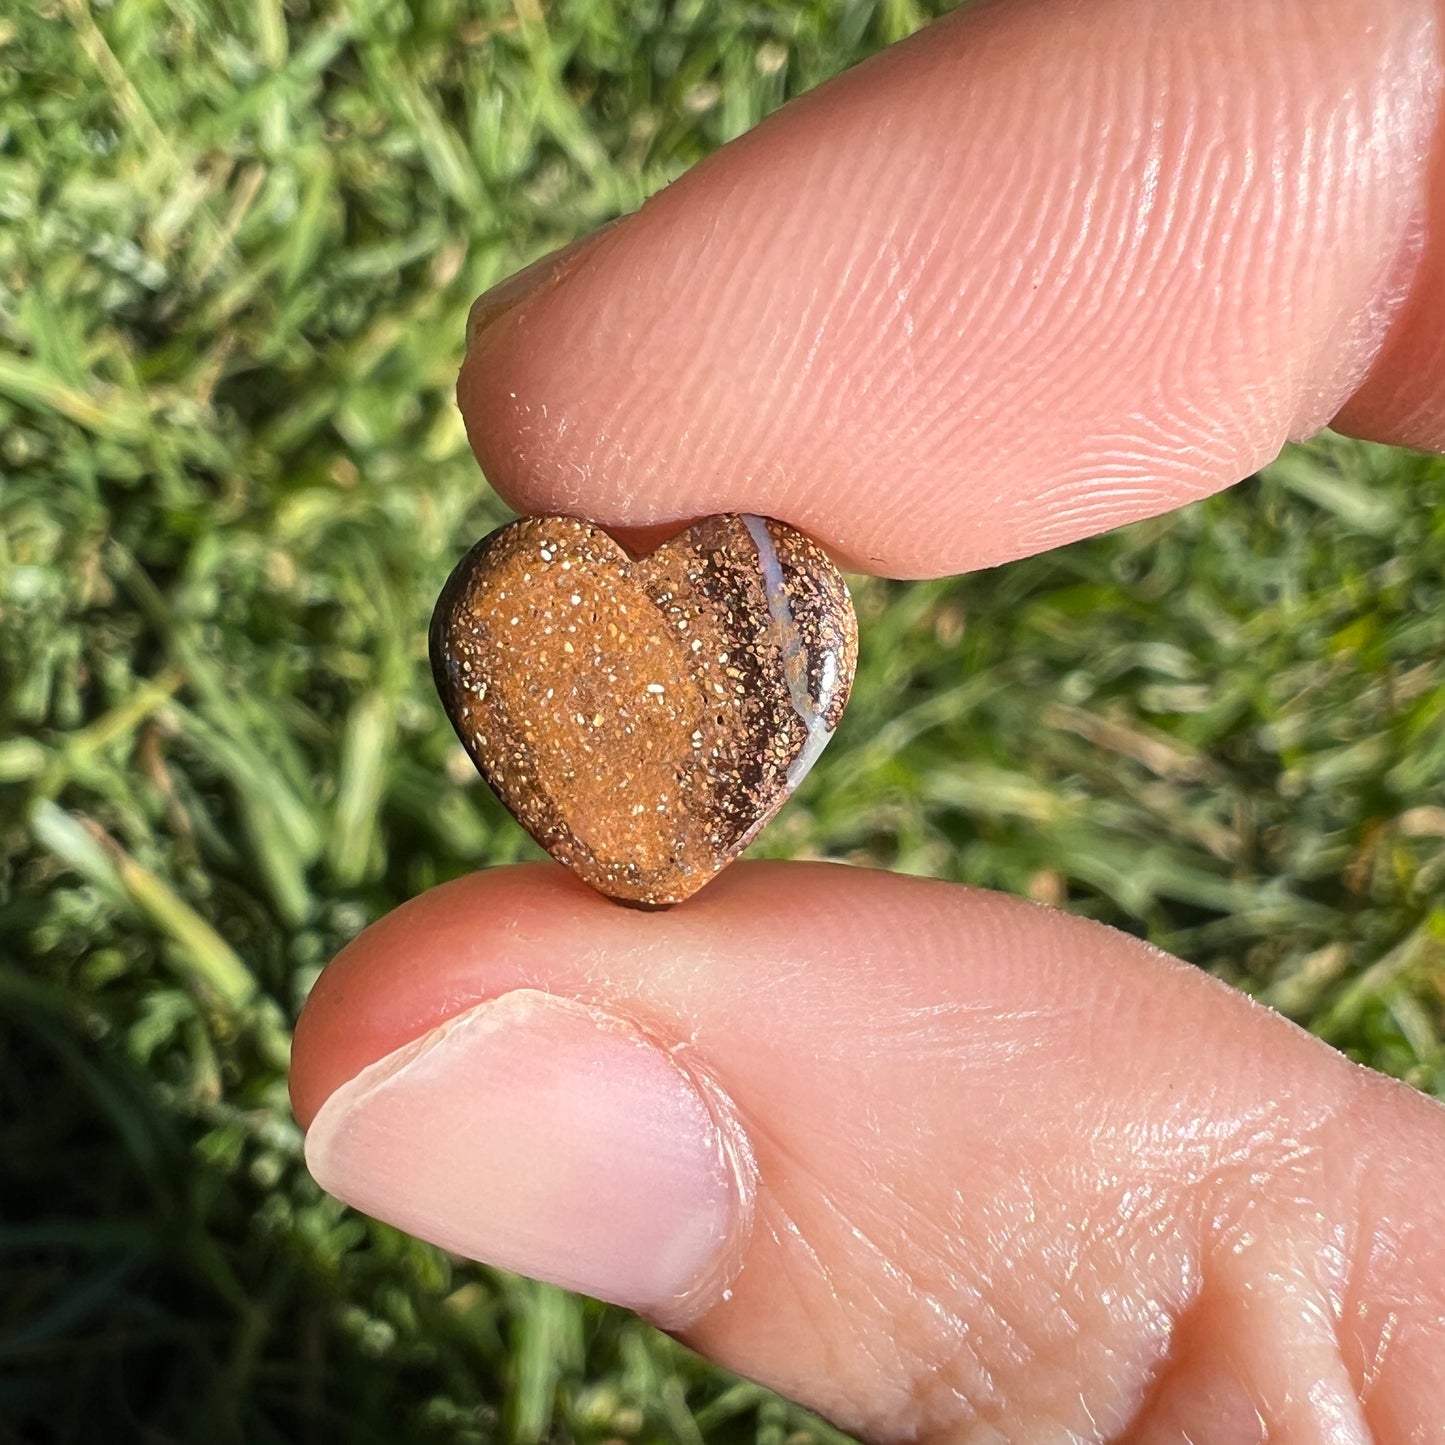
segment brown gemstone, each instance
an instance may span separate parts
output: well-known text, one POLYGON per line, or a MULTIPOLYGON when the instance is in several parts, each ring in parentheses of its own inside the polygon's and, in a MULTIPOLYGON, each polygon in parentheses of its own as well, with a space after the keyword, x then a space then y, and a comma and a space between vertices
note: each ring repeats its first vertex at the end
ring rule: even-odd
POLYGON ((856 619, 843 577, 815 543, 779 522, 740 514, 706 518, 644 558, 634 560, 605 531, 586 521, 558 516, 523 518, 481 539, 452 572, 432 617, 430 643, 434 675, 448 716, 481 774, 514 816, 548 852, 605 895, 644 907, 674 904, 696 891, 742 850, 799 784, 835 728, 852 684, 857 652, 856 619))

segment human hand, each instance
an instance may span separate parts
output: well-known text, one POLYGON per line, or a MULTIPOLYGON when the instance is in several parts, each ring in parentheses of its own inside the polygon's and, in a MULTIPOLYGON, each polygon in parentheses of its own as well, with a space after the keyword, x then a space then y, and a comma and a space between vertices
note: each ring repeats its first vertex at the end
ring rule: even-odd
MULTIPOLYGON (((1388 1442, 1436 1438, 1445 1412, 1445 1122, 1437 1105, 1346 1062, 1274 1015, 1122 935, 1017 901, 927 882, 813 865, 741 864, 669 914, 618 910, 551 866, 495 870, 428 893, 369 930, 322 977, 297 1030, 293 1088, 314 1173, 333 1193, 448 1247, 632 1305, 709 1354, 878 1439, 1388 1442)), ((861 569, 907 577, 991 565, 1177 505, 1230 483, 1325 421, 1376 439, 1445 448, 1445 146, 1440 7, 1366 0, 1162 6, 1144 0, 1018 1, 969 9, 789 108, 522 289, 479 304, 460 399, 488 478, 521 510, 577 512, 628 529, 724 510, 760 511, 803 527, 861 569)))

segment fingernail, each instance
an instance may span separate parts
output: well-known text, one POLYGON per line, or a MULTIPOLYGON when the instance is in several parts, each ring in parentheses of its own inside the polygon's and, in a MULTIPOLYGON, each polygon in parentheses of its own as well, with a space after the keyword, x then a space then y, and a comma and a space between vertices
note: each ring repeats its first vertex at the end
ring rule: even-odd
POLYGON ((320 1187, 362 1211, 448 1250, 634 1309, 675 1328, 715 1302, 740 1251, 751 1192, 747 1144, 724 1096, 686 1075, 673 1058, 629 1024, 564 998, 520 989, 473 1008, 371 1066, 335 1092, 319 1111, 306 1137, 306 1162, 320 1187))
POLYGON ((473 303, 468 316, 466 331, 466 348, 470 351, 482 333, 499 317, 527 298, 558 282, 592 244, 617 225, 622 218, 616 218, 584 236, 540 258, 486 291, 473 303))

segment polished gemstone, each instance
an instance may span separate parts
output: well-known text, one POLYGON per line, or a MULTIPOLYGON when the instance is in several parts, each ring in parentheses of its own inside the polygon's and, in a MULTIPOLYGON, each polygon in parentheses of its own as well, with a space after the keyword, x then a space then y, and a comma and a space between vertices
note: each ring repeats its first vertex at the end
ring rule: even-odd
POLYGON ((448 716, 483 777, 533 838, 594 888, 618 900, 645 906, 674 904, 698 890, 746 846, 807 774, 837 725, 853 679, 857 650, 856 620, 845 582, 823 551, 803 534, 776 521, 744 514, 707 517, 643 558, 634 558, 597 525, 567 516, 529 517, 507 525, 477 543, 452 573, 434 611, 430 640, 433 671, 448 716))

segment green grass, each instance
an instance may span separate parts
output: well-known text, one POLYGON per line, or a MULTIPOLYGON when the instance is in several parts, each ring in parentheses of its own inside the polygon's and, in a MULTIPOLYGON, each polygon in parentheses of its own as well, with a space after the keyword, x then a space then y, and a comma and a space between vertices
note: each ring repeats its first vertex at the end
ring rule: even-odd
MULTIPOLYGON (((459 760, 424 667, 424 621, 460 550, 504 515, 478 481, 450 400, 464 316, 474 294, 525 260, 622 211, 780 102, 924 20, 927 6, 857 0, 556 3, 309 3, 305 0, 48 0, 0 22, 0 1012, 0 1440, 805 1441, 830 1435, 796 1409, 725 1377, 621 1313, 448 1259, 327 1201, 305 1177, 283 1086, 289 1024, 322 963, 368 921, 434 881, 533 852, 459 760)), ((1358 1058, 1445 1095, 1445 467, 1435 461, 1325 438, 1224 498, 996 573, 921 585, 861 584, 861 680, 837 743, 757 852, 849 858, 1051 898, 1152 939, 1272 1002, 1358 1058)))

